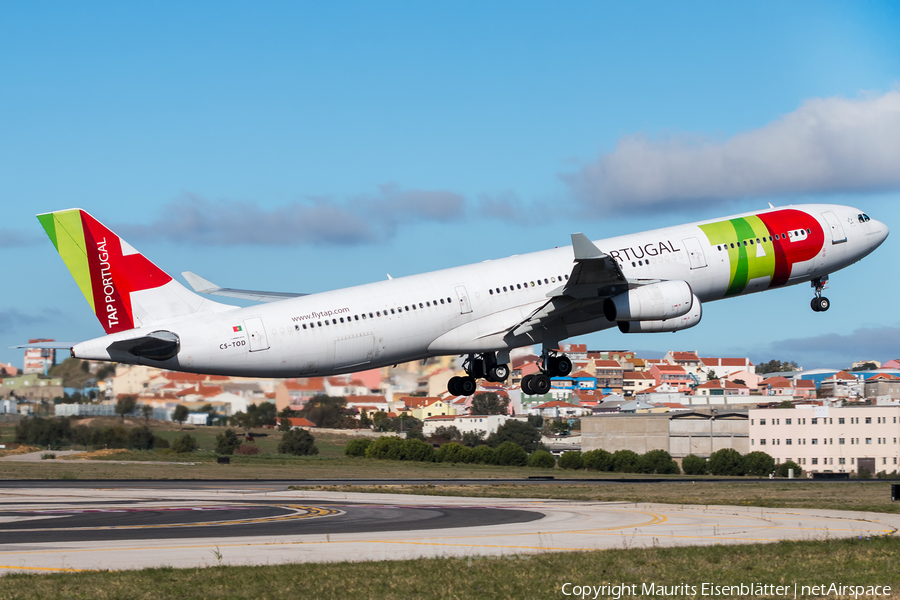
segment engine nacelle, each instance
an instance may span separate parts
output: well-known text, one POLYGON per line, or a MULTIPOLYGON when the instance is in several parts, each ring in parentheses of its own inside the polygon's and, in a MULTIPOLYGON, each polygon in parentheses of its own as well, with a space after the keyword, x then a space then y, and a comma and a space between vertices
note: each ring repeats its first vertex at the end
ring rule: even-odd
POLYGON ((604 316, 611 321, 646 321, 667 320, 687 314, 691 309, 695 297, 688 283, 680 280, 662 282, 639 287, 605 300, 603 306, 604 316))
POLYGON ((618 327, 622 333, 674 332, 690 328, 698 324, 702 317, 702 306, 700 300, 694 295, 691 309, 688 313, 675 318, 664 320, 642 321, 618 321, 618 327))

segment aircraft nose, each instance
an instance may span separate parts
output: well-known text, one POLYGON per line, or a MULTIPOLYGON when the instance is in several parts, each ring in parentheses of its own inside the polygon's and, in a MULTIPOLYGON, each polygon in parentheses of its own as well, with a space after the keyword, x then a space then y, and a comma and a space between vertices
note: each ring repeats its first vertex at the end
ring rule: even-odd
POLYGON ((889 234, 889 229, 885 223, 875 220, 871 220, 870 223, 871 227, 872 245, 873 249, 881 245, 885 241, 889 234))

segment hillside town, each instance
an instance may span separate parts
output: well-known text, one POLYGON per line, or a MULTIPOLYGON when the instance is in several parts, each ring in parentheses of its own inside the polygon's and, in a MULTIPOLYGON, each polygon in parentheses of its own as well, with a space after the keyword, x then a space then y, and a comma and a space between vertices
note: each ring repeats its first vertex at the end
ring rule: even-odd
POLYGON ((862 360, 842 370, 810 369, 775 360, 757 366, 747 357, 707 357, 696 351, 669 351, 661 358, 643 358, 630 351, 589 351, 585 345, 573 344, 561 348, 575 363, 569 376, 552 378, 552 389, 543 396, 526 396, 519 385, 523 377, 538 371, 538 357, 527 352, 514 355, 510 376, 505 383, 482 382, 474 396, 451 396, 447 390, 447 380, 461 373, 458 357, 445 357, 341 376, 288 379, 252 379, 165 371, 149 367, 82 362, 72 358, 58 363, 53 350, 28 349, 22 367, 1 364, 0 419, 9 420, 32 416, 81 417, 120 415, 123 397, 132 401, 125 405, 133 416, 201 425, 234 423, 246 414, 263 409, 294 426, 313 430, 324 425, 355 435, 407 434, 416 425, 425 436, 452 429, 484 439, 508 420, 539 417, 545 425, 545 443, 557 455, 568 450, 630 450, 641 453, 661 448, 677 460, 691 454, 707 457, 719 449, 732 448, 743 454, 762 449, 780 463, 792 461, 810 472, 897 471, 900 452, 900 359, 862 360), (324 423, 309 413, 312 400, 340 399, 341 421, 324 423), (479 404, 479 397, 493 399, 493 405, 479 404))

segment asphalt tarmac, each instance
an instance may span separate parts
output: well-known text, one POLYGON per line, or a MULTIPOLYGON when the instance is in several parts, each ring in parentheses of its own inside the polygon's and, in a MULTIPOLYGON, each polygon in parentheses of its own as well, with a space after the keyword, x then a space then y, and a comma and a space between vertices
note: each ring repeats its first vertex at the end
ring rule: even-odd
POLYGON ((65 481, 20 482, 0 481, 0 573, 125 569, 167 566, 184 567, 405 559, 424 557, 515 556, 552 551, 576 551, 646 547, 772 542, 784 539, 816 540, 838 537, 892 535, 900 529, 900 515, 803 509, 769 509, 756 507, 669 505, 642 503, 442 497, 287 489, 288 482, 211 482, 207 481, 103 482, 65 481))

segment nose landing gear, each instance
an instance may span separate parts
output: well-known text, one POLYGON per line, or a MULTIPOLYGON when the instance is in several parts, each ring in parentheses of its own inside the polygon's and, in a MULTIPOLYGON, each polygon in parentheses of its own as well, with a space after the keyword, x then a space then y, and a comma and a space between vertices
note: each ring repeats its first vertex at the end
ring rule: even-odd
POLYGON ((827 288, 828 276, 826 275, 821 277, 816 278, 811 281, 811 285, 815 290, 815 296, 811 301, 811 307, 813 311, 820 312, 827 311, 830 306, 830 301, 822 295, 823 290, 827 288))

